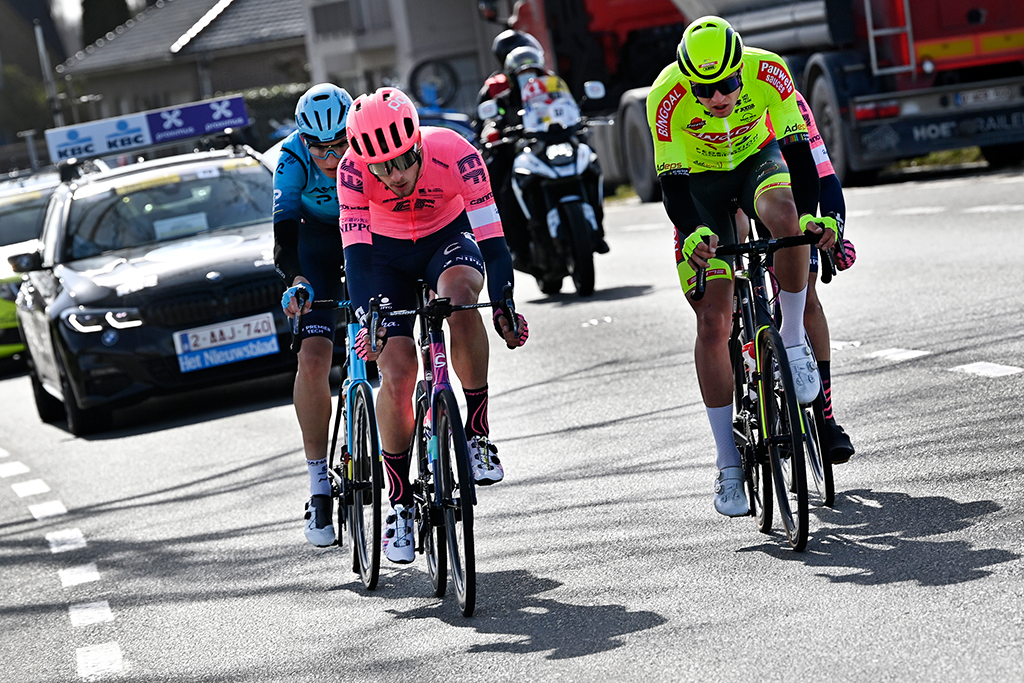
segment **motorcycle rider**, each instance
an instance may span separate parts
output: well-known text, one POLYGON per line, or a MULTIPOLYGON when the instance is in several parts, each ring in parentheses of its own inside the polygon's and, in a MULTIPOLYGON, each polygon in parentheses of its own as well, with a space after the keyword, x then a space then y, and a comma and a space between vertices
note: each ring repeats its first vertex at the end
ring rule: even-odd
MULTIPOLYGON (((533 79, 541 81, 548 79, 546 87, 548 93, 558 89, 568 92, 568 88, 564 81, 553 72, 546 69, 544 54, 539 48, 528 45, 513 49, 505 59, 504 71, 509 87, 493 98, 498 107, 498 116, 482 123, 480 135, 482 141, 491 141, 500 139, 505 131, 523 123, 523 87, 533 79)), ((498 203, 506 233, 506 237, 516 269, 530 273, 529 230, 524 216, 522 222, 514 221, 506 224, 501 202, 498 203)), ((603 221, 603 196, 601 191, 599 168, 589 174, 585 182, 589 202, 595 209, 598 227, 594 237, 593 250, 600 254, 608 253, 609 247, 604 238, 603 221)), ((491 165, 496 168, 492 176, 492 185, 497 195, 504 192, 507 198, 514 201, 511 184, 513 163, 516 155, 520 151, 521 144, 517 144, 514 149, 509 145, 497 145, 504 149, 505 158, 492 160, 491 165)))

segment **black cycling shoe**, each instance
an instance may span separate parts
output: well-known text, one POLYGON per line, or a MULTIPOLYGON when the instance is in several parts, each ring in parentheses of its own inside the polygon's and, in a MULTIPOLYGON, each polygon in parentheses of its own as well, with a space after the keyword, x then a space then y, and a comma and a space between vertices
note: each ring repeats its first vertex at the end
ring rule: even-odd
POLYGON ((594 242, 594 251, 598 254, 607 254, 611 249, 603 237, 595 237, 594 242))
POLYGON ((855 450, 849 437, 838 423, 831 420, 828 424, 831 446, 829 453, 832 464, 841 464, 849 461, 855 450))

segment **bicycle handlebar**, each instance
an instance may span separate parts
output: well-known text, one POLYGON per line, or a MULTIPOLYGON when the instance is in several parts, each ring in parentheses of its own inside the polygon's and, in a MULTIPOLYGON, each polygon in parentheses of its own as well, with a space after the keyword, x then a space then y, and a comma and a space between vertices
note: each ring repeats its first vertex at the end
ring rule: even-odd
POLYGON ((301 348, 303 338, 300 334, 303 314, 303 309, 308 301, 312 310, 331 310, 345 308, 351 306, 351 301, 346 300, 323 299, 310 301, 308 291, 301 287, 296 293, 295 297, 299 304, 299 311, 292 325, 292 340, 290 348, 292 352, 298 353, 301 348))
MULTIPOLYGON (((776 252, 781 249, 815 243, 821 238, 819 233, 808 232, 800 235, 777 238, 766 238, 736 244, 722 245, 716 248, 716 257, 729 256, 744 254, 760 254, 765 255, 776 252)), ((694 301, 701 301, 706 289, 706 268, 698 268, 696 275, 695 287, 690 294, 690 298, 694 301)), ((826 283, 831 280, 831 273, 828 280, 822 280, 826 283)), ((829 259, 834 270, 834 262, 829 259)), ((706 244, 709 238, 705 237, 706 244)))

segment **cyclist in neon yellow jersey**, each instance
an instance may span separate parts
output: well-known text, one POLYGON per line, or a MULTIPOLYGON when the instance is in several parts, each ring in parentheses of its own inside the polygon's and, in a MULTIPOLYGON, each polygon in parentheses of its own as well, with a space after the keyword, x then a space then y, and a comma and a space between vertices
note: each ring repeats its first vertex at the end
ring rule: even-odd
MULTIPOLYGON (((794 81, 782 58, 768 51, 745 47, 739 35, 725 19, 709 15, 696 20, 685 29, 674 64, 667 66, 656 79, 647 98, 647 111, 666 211, 675 226, 677 271, 688 302, 697 316, 696 372, 717 449, 714 505, 725 516, 744 516, 749 509, 744 488, 740 454, 734 443, 732 422, 733 380, 728 341, 732 325, 732 258, 715 259, 717 245, 735 242, 730 203, 734 198, 748 215, 757 217, 775 237, 798 235, 803 229, 822 234, 817 247, 831 249, 836 238, 836 221, 814 217, 818 202, 818 176, 808 141, 808 131, 797 105, 794 81), (698 302, 690 298, 698 268, 707 268, 707 294, 698 302), (769 113, 774 127, 774 135, 765 121, 769 113)), ((782 336, 800 403, 812 402, 819 392, 820 378, 805 340, 803 321, 809 265, 810 246, 785 249, 775 255, 775 271, 781 290, 778 298, 783 315, 782 336)))

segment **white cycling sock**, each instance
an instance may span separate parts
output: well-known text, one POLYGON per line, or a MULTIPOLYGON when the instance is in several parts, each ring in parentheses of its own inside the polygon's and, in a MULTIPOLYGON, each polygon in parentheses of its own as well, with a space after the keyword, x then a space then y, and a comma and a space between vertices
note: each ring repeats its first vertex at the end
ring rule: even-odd
POLYGON ((311 495, 331 495, 330 480, 327 471, 327 458, 316 460, 306 460, 310 479, 310 491, 311 495))
POLYGON ((786 348, 804 344, 804 327, 803 323, 807 286, 799 292, 789 292, 780 289, 778 296, 783 322, 780 334, 786 348))
POLYGON ((736 447, 733 432, 733 408, 732 404, 717 408, 705 407, 716 444, 717 451, 716 466, 720 470, 726 467, 741 466, 741 455, 736 447))

